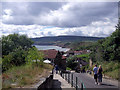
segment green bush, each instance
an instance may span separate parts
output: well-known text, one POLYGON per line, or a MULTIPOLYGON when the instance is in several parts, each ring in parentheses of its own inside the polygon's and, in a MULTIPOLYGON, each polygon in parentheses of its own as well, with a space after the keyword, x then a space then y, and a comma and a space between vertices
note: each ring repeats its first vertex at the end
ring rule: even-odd
POLYGON ((13 66, 19 66, 23 64, 25 64, 26 51, 22 50, 24 49, 19 48, 17 49, 13 52, 10 52, 7 56, 6 54, 2 60, 2 69, 3 67, 2 71, 4 71, 12 67, 13 66))
POLYGON ((8 55, 9 53, 14 51, 15 50, 20 47, 25 50, 26 50, 32 47, 33 41, 26 36, 24 35, 15 34, 11 34, 7 36, 3 36, 2 39, 2 54, 4 58, 4 55, 8 55))
POLYGON ((78 62, 76 62, 75 63, 74 58, 69 59, 71 60, 67 59, 67 67, 72 68, 70 69, 75 70, 76 66, 77 68, 78 62))
POLYGON ((84 61, 89 62, 89 54, 80 54, 82 55, 77 55, 74 57, 81 58, 82 60, 86 60, 84 61))
POLYGON ((71 68, 67 67, 66 70, 71 70, 71 68))
POLYGON ((39 63, 37 60, 40 60, 41 64, 43 61, 42 62, 44 54, 41 52, 40 53, 36 47, 33 47, 29 49, 27 53, 27 56, 25 58, 27 64, 32 64, 34 59, 35 60, 37 61, 35 62, 36 64, 39 63))
POLYGON ((26 63, 25 59, 27 55, 27 51, 30 49, 28 48, 32 48, 33 41, 31 41, 28 37, 24 35, 15 34, 11 34, 7 36, 3 36, 2 39, 2 71, 5 71, 9 69, 14 66, 19 66, 26 63))

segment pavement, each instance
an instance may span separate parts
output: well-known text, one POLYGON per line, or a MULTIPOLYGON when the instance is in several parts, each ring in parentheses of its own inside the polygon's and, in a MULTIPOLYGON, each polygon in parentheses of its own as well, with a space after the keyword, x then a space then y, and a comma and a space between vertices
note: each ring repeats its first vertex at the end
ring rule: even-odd
POLYGON ((71 86, 65 79, 64 79, 58 74, 54 73, 53 82, 53 88, 61 89, 62 90, 68 88, 72 90, 76 90, 72 87, 71 86))
POLYGON ((83 83, 85 88, 104 88, 108 89, 112 88, 115 89, 113 90, 118 89, 118 83, 113 82, 105 79, 103 79, 102 85, 96 85, 92 76, 91 76, 86 73, 73 73, 74 81, 77 76, 78 78, 78 85, 80 85, 82 81, 82 83, 83 83))
MULTIPOLYGON (((119 87, 118 81, 116 80, 117 81, 113 80, 105 79, 103 77, 103 81, 101 85, 99 85, 95 84, 95 82, 93 76, 92 76, 87 73, 77 73, 73 71, 73 73, 71 70, 71 72, 73 75, 73 81, 74 81, 73 85, 75 88, 76 84, 76 76, 77 78, 77 83, 78 81, 77 85, 78 83, 78 88, 81 88, 81 83, 83 83, 83 90, 89 90, 87 89, 91 90, 89 89, 93 90, 97 90, 95 89, 99 90, 97 89, 102 90, 120 90, 119 87)), ((76 89, 72 87, 71 86, 65 79, 64 79, 58 74, 54 74, 53 81, 53 88, 57 88, 62 89, 68 88, 74 90, 76 89)), ((71 78, 70 79, 70 84, 71 82, 71 78)), ((71 77, 71 73, 70 76, 71 77)))
MULTIPOLYGON (((120 83, 118 80, 111 79, 103 77, 103 82, 105 82, 115 86, 119 87, 119 83, 120 83)), ((94 76, 90 75, 89 73, 88 76, 94 79, 94 76)))

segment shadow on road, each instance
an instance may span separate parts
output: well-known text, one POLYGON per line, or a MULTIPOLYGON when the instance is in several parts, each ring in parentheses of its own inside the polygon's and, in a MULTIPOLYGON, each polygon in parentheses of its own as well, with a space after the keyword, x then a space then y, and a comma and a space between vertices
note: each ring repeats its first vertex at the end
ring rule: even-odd
POLYGON ((52 90, 62 90, 61 86, 61 82, 58 80, 54 79, 53 81, 52 90))
POLYGON ((114 86, 116 85, 106 84, 102 83, 101 85, 106 86, 114 86))

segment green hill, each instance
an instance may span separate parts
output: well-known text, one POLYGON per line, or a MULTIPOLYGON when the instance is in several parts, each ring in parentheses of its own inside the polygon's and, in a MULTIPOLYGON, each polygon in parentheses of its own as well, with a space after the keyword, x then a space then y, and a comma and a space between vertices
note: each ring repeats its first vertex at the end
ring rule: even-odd
POLYGON ((45 45, 50 45, 55 44, 60 42, 64 42, 62 43, 67 42, 75 42, 88 41, 96 41, 100 39, 103 39, 103 37, 95 37, 81 36, 49 36, 45 37, 35 38, 31 38, 34 42, 34 44, 45 45))

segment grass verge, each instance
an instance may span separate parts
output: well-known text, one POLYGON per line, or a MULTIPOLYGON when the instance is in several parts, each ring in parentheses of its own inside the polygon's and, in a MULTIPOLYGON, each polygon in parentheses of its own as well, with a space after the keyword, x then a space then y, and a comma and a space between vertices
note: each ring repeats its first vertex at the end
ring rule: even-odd
POLYGON ((38 78, 37 79, 38 75, 40 79, 40 77, 46 77, 50 72, 48 71, 52 70, 52 66, 48 64, 43 64, 39 65, 39 64, 37 65, 34 64, 30 65, 25 65, 17 67, 14 67, 7 71, 3 73, 2 78, 3 76, 3 83, 2 87, 5 88, 9 88, 22 87, 34 84, 37 80, 38 78))

